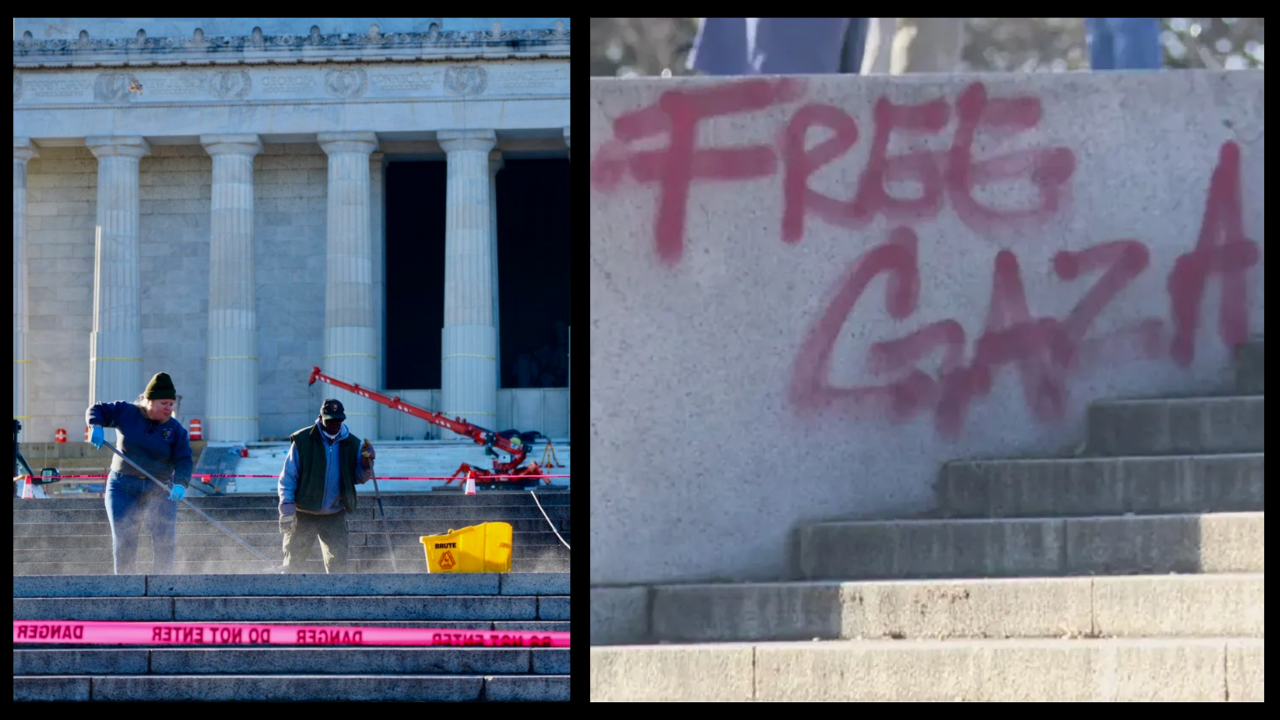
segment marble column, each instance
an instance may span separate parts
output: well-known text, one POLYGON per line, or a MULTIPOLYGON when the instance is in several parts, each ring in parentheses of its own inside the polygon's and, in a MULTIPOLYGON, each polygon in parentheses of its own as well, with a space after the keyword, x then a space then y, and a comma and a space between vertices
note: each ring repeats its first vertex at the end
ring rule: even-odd
POLYGON ((567 329, 567 341, 569 348, 567 355, 567 383, 570 387, 567 388, 567 420, 566 439, 571 438, 571 327, 567 329))
MULTIPOLYGON (((325 296, 326 300, 324 354, 320 365, 325 372, 341 380, 376 390, 378 360, 373 301, 373 249, 372 245, 370 167, 372 153, 378 149, 377 136, 371 132, 318 133, 317 141, 328 156, 326 275, 325 296)), ((343 402, 349 431, 361 439, 377 440, 377 405, 372 401, 334 387, 324 391, 343 402)))
MULTIPOLYGON (((14 138, 13 171, 13 309, 14 329, 13 346, 14 360, 13 383, 13 416, 29 424, 30 418, 25 415, 26 395, 26 372, 30 361, 27 356, 26 337, 29 330, 29 319, 27 297, 26 228, 27 180, 27 167, 29 160, 38 157, 38 149, 29 138, 14 138)), ((29 442, 32 435, 25 435, 29 442)))
POLYGON ((206 440, 245 442, 259 440, 257 404, 258 364, 253 235, 254 213, 254 156, 262 151, 262 144, 257 135, 202 135, 200 141, 213 160, 209 276, 209 295, 206 385, 207 389, 204 431, 206 440))
POLYGON ((496 174, 504 165, 504 160, 500 151, 494 151, 489 154, 490 200, 490 216, 492 243, 491 245, 492 263, 493 308, 492 312, 494 328, 495 344, 495 388, 501 388, 500 314, 499 297, 498 237, 496 213, 496 174))
MULTIPOLYGON (((139 206, 139 171, 141 158, 150 153, 150 145, 141 137, 88 137, 85 144, 98 160, 98 184, 96 208, 94 301, 93 329, 91 334, 90 403, 134 400, 145 388, 142 366, 142 345, 140 299, 139 206)), ((181 387, 182 378, 175 378, 175 383, 181 387)))
MULTIPOLYGON (((373 285, 372 294, 374 311, 375 353, 378 357, 373 387, 380 390, 388 389, 385 382, 385 358, 382 354, 385 347, 385 273, 386 269, 385 256, 385 205, 386 201, 385 172, 387 161, 384 152, 372 152, 369 167, 371 191, 371 244, 373 264, 372 269, 373 285)), ((383 406, 378 406, 374 411, 379 414, 383 412, 383 406)))
POLYGON ((462 417, 478 425, 496 430, 496 339, 493 317, 492 247, 489 155, 497 140, 493 130, 438 131, 438 141, 448 155, 447 186, 444 327, 442 333, 442 395, 441 412, 450 417, 462 417))
MULTIPOLYGON (((567 440, 571 434, 571 329, 570 327, 568 341, 570 346, 570 350, 567 354, 568 373, 567 382, 569 386, 567 389, 567 415, 568 423, 566 436, 567 440)), ((570 128, 566 127, 564 130, 564 135, 568 156, 570 145, 570 128)))

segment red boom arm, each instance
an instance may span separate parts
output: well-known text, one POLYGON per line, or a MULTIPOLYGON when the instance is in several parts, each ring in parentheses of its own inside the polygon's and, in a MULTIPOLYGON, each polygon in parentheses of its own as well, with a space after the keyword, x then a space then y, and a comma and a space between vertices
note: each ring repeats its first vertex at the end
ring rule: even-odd
MULTIPOLYGON (((495 447, 511 455, 511 460, 505 463, 496 459, 492 462, 495 474, 539 474, 540 468, 536 462, 525 468, 518 467, 526 458, 528 447, 516 437, 515 442, 495 432, 470 423, 461 418, 451 419, 439 413, 426 410, 403 402, 398 396, 390 397, 362 387, 357 384, 344 382, 324 374, 319 367, 313 366, 308 382, 309 386, 320 380, 365 398, 369 399, 469 438, 489 450, 495 447)), ((473 469, 464 463, 454 476, 473 469)), ((485 470, 473 470, 478 475, 489 475, 485 470)))

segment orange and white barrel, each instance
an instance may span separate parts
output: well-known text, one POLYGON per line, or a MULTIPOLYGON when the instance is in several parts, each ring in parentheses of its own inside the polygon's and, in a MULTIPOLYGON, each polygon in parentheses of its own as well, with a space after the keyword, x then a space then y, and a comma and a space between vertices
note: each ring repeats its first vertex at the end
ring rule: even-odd
POLYGON ((194 417, 191 421, 189 432, 191 441, 198 441, 202 440, 202 427, 200 419, 194 417))

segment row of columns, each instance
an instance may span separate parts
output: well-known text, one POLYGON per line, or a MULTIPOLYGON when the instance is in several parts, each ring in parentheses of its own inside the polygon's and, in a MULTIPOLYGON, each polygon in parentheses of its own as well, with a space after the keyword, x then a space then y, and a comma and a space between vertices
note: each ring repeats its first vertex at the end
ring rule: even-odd
MULTIPOLYGON (((495 174, 503 163, 494 151, 495 131, 439 131, 438 137, 448 162, 441 412, 490 427, 496 422, 497 335, 495 174)), ((206 440, 249 441, 258 439, 257 382, 258 359, 253 240, 253 159, 263 148, 257 135, 202 135, 201 143, 213 159, 209 283, 206 440)), ((143 388, 140 292, 139 213, 139 166, 151 147, 142 137, 87 137, 86 145, 99 161, 95 248, 94 315, 91 339, 90 402, 133 399, 143 388)), ((373 236, 371 226, 370 161, 379 144, 373 132, 319 133, 317 140, 328 157, 324 347, 321 365, 327 373, 365 387, 377 388, 379 359, 373 287, 373 236)), ((29 139, 14 138, 14 416, 24 416, 26 392, 26 167, 39 153, 29 139)), ((377 409, 373 401, 343 394, 349 429, 359 437, 377 438, 377 409)))

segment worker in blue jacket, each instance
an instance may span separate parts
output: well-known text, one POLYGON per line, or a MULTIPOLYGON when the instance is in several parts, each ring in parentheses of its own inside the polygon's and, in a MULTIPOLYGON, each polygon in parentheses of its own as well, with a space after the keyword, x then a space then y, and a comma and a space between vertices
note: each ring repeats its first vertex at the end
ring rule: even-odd
POLYGON ((314 424, 290 434, 290 446, 278 483, 280 530, 284 535, 284 573, 302 573, 318 538, 326 573, 344 573, 349 571, 347 517, 357 509, 357 486, 373 478, 376 454, 369 440, 356 437, 345 424, 345 412, 342 402, 327 397, 314 424))
POLYGON ((157 372, 135 402, 98 403, 87 409, 86 422, 92 429, 90 443, 100 449, 104 441, 104 427, 116 428, 118 435, 117 449, 169 487, 162 489, 117 455, 113 456, 105 491, 105 502, 111 530, 115 574, 134 574, 139 531, 144 523, 152 537, 153 557, 152 574, 169 574, 173 572, 177 504, 190 484, 193 467, 193 456, 187 432, 173 416, 177 395, 169 374, 157 372))

